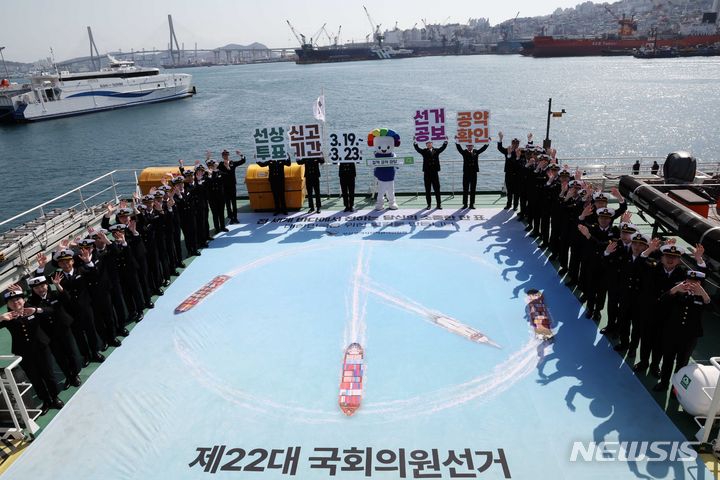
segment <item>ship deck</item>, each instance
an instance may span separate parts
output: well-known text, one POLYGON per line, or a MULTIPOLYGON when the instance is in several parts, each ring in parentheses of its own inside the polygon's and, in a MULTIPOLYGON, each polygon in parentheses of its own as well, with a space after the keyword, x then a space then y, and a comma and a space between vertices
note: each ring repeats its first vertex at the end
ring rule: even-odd
MULTIPOLYGON (((569 461, 573 442, 691 441, 698 427, 671 395, 652 392, 654 377, 637 377, 598 330, 601 326, 586 318, 576 293, 565 286, 556 269, 509 211, 502 210, 505 199, 497 194, 478 195, 474 211, 460 211, 460 197, 445 196, 442 210, 426 211, 424 197, 398 197, 399 211, 372 212, 369 199, 361 199, 354 214, 344 214, 339 199, 324 200, 323 214, 292 213, 288 218, 252 212, 243 201, 238 225, 232 225, 192 260, 118 349, 109 349, 106 362, 82 370, 84 385, 61 392, 67 406, 40 418, 41 431, 37 439, 4 462, 2 479, 139 478, 203 478, 204 474, 255 471, 258 478, 363 478, 417 478, 420 455, 429 456, 425 472, 455 479, 461 473, 486 478, 575 478, 714 478, 720 468, 708 458, 708 470, 701 462, 569 461), (345 347, 354 341, 363 345, 366 369, 361 408, 348 418, 337 407, 337 390, 345 347), (525 290, 543 289, 556 334, 552 344, 535 339, 527 316, 525 290), (478 344, 433 324, 433 315, 449 316, 480 331, 501 348, 478 344), (174 308, 220 274, 231 278, 187 312, 175 315, 174 308), (405 456, 402 470, 380 471, 378 467, 401 467, 397 460, 380 465, 380 450, 405 456), (446 462, 451 451, 460 456, 468 448, 475 464, 446 462), (490 451, 497 460, 502 450, 508 471, 498 461, 478 474, 490 451), (353 452, 362 461, 355 471, 347 470, 353 452), (439 459, 437 471, 429 466, 436 451, 439 459), (329 457, 337 449, 338 461, 316 459, 329 457)), ((694 358, 701 361, 717 355, 720 321, 710 312, 694 358)), ((10 352, 9 335, 0 331, 0 350, 10 352)), ((645 232, 652 229, 639 218, 633 219, 645 232)))

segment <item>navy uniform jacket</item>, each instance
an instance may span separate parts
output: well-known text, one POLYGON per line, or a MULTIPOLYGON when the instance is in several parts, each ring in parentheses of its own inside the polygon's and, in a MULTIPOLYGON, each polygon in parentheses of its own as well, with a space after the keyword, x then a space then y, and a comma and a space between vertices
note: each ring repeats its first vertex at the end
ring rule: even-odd
POLYGON ((423 162, 422 171, 426 173, 435 173, 441 171, 439 156, 446 148, 448 143, 446 140, 440 148, 435 148, 431 149, 425 148, 419 148, 417 143, 413 144, 415 150, 423 156, 423 162))
POLYGON ((339 176, 344 177, 356 177, 356 167, 354 162, 339 163, 339 176))
POLYGON ((499 141, 497 145, 498 151, 504 155, 505 159, 504 168, 504 172, 509 174, 514 175, 518 174, 518 167, 520 166, 520 162, 517 154, 519 150, 514 150, 511 154, 507 148, 503 147, 502 142, 499 141))
POLYGON ((297 159, 297 165, 305 165, 304 176, 306 178, 319 178, 321 175, 319 164, 324 164, 325 162, 324 157, 317 157, 313 158, 297 159))
POLYGON ((40 307, 47 316, 47 323, 41 326, 46 334, 52 337, 56 336, 60 332, 64 333, 73 322, 72 318, 67 312, 64 305, 65 302, 64 295, 49 289, 45 299, 33 293, 32 293, 27 303, 28 306, 35 307, 40 307))
POLYGON ((284 179, 284 166, 291 166, 291 160, 288 158, 283 160, 270 160, 263 162, 258 160, 257 164, 261 167, 269 167, 269 179, 284 179))
POLYGON ((224 160, 220 162, 218 168, 223 175, 222 178, 223 178, 225 190, 229 192, 236 188, 236 168, 246 163, 246 159, 245 156, 241 156, 240 160, 234 161, 229 161, 226 167, 224 160))
POLYGON ((462 148, 461 144, 456 144, 457 149, 463 158, 463 173, 475 173, 479 172, 478 156, 488 148, 489 144, 485 144, 479 149, 475 149, 469 152, 466 148, 462 148))
POLYGON ((12 338, 12 343, 11 350, 13 354, 21 356, 27 356, 40 347, 49 345, 50 339, 41 327, 47 320, 48 316, 46 312, 41 313, 37 313, 27 316, 23 316, 7 321, 0 322, 0 328, 4 327, 9 330, 12 338))
POLYGON ((702 319, 702 314, 706 305, 701 296, 695 295, 688 293, 679 293, 673 296, 667 292, 660 299, 662 305, 664 305, 667 313, 666 319, 664 323, 664 331, 679 341, 694 339, 703 336, 702 319))

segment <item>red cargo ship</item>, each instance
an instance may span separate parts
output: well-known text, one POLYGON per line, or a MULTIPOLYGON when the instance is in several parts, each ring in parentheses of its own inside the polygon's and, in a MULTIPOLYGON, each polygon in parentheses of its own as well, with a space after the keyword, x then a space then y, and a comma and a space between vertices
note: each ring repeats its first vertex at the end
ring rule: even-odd
MULTIPOLYGON (((617 35, 609 35, 598 37, 559 37, 544 35, 535 36, 531 42, 523 42, 521 53, 526 56, 541 57, 590 56, 632 54, 634 49, 638 49, 655 40, 648 37, 637 36, 637 21, 632 18, 626 18, 623 14, 622 18, 616 18, 620 27, 617 35)), ((710 46, 720 41, 720 34, 716 26, 717 12, 708 12, 704 14, 702 25, 696 30, 701 33, 685 35, 657 36, 656 48, 667 48, 685 49, 702 46, 710 46)))
POLYGON ((341 409, 347 416, 351 416, 359 409, 362 395, 363 378, 364 370, 364 354, 362 346, 357 343, 352 343, 346 349, 343 364, 343 368, 339 396, 339 405, 341 409))

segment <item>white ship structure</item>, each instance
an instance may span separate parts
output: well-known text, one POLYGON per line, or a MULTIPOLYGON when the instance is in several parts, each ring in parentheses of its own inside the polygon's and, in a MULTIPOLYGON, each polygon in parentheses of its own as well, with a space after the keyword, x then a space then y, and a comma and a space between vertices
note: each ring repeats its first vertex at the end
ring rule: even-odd
POLYGON ((43 120, 159 102, 189 97, 195 93, 191 75, 176 73, 160 73, 160 69, 136 67, 133 61, 120 61, 109 55, 110 65, 98 71, 79 73, 60 72, 53 74, 40 74, 32 76, 30 84, 23 86, 22 91, 17 94, 15 89, 0 90, 0 119, 8 121, 23 122, 43 120))

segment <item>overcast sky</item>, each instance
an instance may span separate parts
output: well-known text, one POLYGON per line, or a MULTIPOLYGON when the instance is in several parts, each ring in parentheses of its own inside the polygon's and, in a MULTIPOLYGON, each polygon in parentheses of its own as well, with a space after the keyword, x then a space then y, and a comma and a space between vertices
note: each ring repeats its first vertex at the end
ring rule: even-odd
POLYGON ((197 42, 199 48, 213 48, 230 43, 248 44, 257 41, 271 47, 289 47, 297 44, 285 20, 291 20, 298 32, 310 37, 325 23, 332 34, 342 25, 341 41, 362 41, 371 29, 362 7, 367 7, 375 23, 381 23, 383 29, 393 27, 397 21, 399 28, 410 28, 417 22, 419 27, 423 18, 429 23, 467 22, 469 18, 489 18, 492 25, 513 17, 520 11, 520 16, 546 15, 560 7, 570 7, 582 2, 578 0, 508 0, 500 1, 478 0, 364 0, 360 1, 320 0, 261 0, 257 1, 231 0, 127 0, 110 2, 105 0, 3 0, 0 18, 0 46, 6 46, 4 53, 6 60, 29 62, 49 56, 49 48, 53 48, 57 60, 89 54, 86 27, 91 25, 99 53, 117 50, 167 48, 168 36, 167 14, 172 14, 178 40, 189 50, 197 42))

